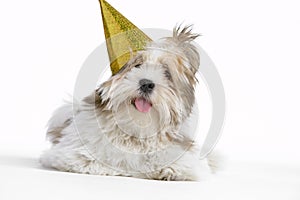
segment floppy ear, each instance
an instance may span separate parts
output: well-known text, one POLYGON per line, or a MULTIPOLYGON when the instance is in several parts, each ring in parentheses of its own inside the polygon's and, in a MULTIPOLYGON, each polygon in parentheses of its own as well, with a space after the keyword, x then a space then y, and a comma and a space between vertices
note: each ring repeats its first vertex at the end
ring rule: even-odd
POLYGON ((187 58, 191 68, 192 73, 196 73, 199 68, 200 62, 200 58, 198 50, 196 46, 192 44, 192 41, 201 35, 199 34, 195 34, 191 32, 192 30, 192 26, 190 25, 191 26, 186 26, 182 28, 179 26, 174 27, 173 31, 173 35, 172 39, 183 52, 187 58))

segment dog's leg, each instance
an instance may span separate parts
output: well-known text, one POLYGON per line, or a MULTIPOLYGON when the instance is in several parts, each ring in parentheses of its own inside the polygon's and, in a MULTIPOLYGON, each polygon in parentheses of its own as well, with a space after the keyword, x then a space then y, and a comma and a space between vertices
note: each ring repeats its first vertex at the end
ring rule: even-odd
POLYGON ((65 150, 56 148, 55 147, 43 153, 40 159, 40 162, 44 167, 56 169, 60 171, 77 173, 86 174, 101 175, 105 176, 109 175, 110 176, 129 176, 131 175, 120 171, 118 171, 108 166, 100 161, 83 154, 76 153, 76 149, 65 153, 65 150))
POLYGON ((196 181, 206 179, 211 173, 210 167, 209 167, 207 159, 200 160, 196 153, 195 152, 187 151, 188 152, 184 152, 182 156, 173 162, 159 170, 150 174, 148 174, 148 178, 153 179, 159 180, 174 181, 196 181))

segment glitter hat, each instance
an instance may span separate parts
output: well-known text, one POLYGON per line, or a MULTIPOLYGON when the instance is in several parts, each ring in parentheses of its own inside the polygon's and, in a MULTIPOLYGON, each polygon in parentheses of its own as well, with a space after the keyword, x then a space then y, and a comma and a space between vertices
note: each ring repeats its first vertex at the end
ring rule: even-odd
POLYGON ((112 74, 116 74, 122 67, 125 64, 129 61, 131 54, 135 52, 144 48, 147 43, 152 40, 131 22, 113 7, 108 3, 104 0, 99 0, 100 4, 101 11, 104 30, 106 41, 107 49, 109 57, 112 74))

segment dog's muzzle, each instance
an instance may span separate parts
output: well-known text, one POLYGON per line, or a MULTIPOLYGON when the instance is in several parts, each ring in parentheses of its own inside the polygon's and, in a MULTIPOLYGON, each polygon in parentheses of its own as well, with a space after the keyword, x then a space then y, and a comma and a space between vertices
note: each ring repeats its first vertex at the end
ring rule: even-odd
POLYGON ((151 80, 145 79, 141 79, 139 82, 140 88, 139 88, 142 92, 146 94, 150 94, 153 90, 155 86, 155 85, 151 80))

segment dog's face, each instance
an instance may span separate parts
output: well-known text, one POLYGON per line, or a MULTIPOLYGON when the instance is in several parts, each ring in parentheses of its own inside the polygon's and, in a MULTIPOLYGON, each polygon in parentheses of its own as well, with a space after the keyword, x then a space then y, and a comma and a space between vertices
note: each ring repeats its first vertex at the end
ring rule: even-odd
POLYGON ((140 52, 127 63, 118 73, 102 84, 98 90, 102 100, 105 104, 104 109, 111 110, 114 114, 114 118, 120 129, 129 134, 140 137, 149 137, 163 130, 168 131, 176 130, 184 119, 190 114, 194 101, 194 89, 196 81, 195 74, 198 68, 199 62, 199 56, 194 46, 190 44, 190 41, 179 41, 179 33, 177 38, 169 38, 160 43, 154 43, 148 46, 145 50, 140 52))

